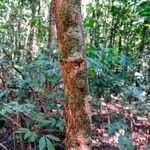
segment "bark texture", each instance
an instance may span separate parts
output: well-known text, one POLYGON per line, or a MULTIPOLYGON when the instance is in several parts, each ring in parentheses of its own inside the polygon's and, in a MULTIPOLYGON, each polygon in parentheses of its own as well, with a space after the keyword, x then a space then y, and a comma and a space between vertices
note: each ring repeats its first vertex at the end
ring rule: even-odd
POLYGON ((66 130, 66 141, 65 139, 66 150, 91 150, 91 140, 90 135, 91 137, 90 124, 90 112, 89 101, 88 103, 89 97, 87 96, 86 71, 85 55, 84 48, 83 35, 81 21, 81 0, 54 0, 54 11, 56 23, 57 31, 58 42, 60 54, 60 63, 62 71, 64 82, 65 91, 64 114, 66 130))

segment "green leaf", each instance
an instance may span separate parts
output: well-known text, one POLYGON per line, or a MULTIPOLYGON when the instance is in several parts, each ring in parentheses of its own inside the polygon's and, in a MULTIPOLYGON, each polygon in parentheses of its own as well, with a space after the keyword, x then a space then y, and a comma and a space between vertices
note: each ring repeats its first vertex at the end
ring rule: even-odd
POLYGON ((0 91, 0 100, 2 100, 2 97, 5 96, 5 92, 1 90, 0 91))
POLYGON ((34 142, 38 137, 39 136, 35 133, 32 133, 30 138, 31 142, 34 142))
POLYGON ((46 137, 44 136, 40 138, 39 141, 39 150, 44 150, 44 149, 46 146, 46 137))
POLYGON ((122 149, 127 148, 129 150, 134 150, 134 147, 130 138, 128 137, 130 136, 122 135, 122 133, 119 137, 118 142, 121 148, 124 148, 122 149))
POLYGON ((28 139, 31 135, 32 133, 29 131, 27 131, 24 136, 24 140, 28 139))
POLYGON ((52 135, 46 135, 46 137, 53 141, 59 141, 61 140, 57 137, 52 135))
POLYGON ((92 3, 88 3, 90 4, 87 4, 86 9, 87 12, 93 12, 94 10, 94 5, 93 7, 92 3))
POLYGON ((56 127, 60 129, 62 131, 64 131, 64 124, 63 120, 59 120, 61 121, 57 122, 56 127))
POLYGON ((47 146, 48 150, 55 150, 55 148, 53 144, 52 144, 48 138, 46 138, 47 146))
POLYGON ((14 133, 25 133, 31 131, 27 128, 20 128, 19 130, 14 133))
POLYGON ((108 130, 109 135, 111 135, 118 130, 121 129, 127 130, 128 128, 129 127, 125 124, 121 122, 114 122, 116 123, 108 124, 105 126, 108 130))
POLYGON ((93 18, 89 18, 85 23, 86 27, 88 27, 92 28, 94 26, 95 20, 93 18))
POLYGON ((130 138, 128 136, 126 140, 127 142, 127 144, 128 150, 134 150, 134 147, 132 142, 130 138))
POLYGON ((125 144, 124 136, 121 134, 119 137, 118 142, 121 148, 124 148, 125 144))
POLYGON ((6 114, 6 110, 5 109, 1 109, 0 111, 0 115, 5 115, 6 114))
POLYGON ((144 17, 149 17, 150 15, 150 2, 149 1, 146 1, 142 2, 139 6, 138 10, 140 15, 144 17))

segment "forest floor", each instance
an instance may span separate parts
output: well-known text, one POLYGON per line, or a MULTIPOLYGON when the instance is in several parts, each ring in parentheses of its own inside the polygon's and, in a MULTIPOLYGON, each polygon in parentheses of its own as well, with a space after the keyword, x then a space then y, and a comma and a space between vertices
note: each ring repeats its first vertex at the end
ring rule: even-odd
MULTIPOLYGON (((142 116, 138 111, 131 107, 131 108, 124 106, 117 102, 111 102, 107 103, 103 102, 102 103, 99 110, 97 109, 93 109, 92 114, 93 123, 92 124, 92 138, 93 138, 92 142, 93 146, 93 150, 121 150, 121 149, 118 145, 118 140, 120 133, 124 134, 125 129, 127 128, 121 124, 119 124, 120 120, 125 120, 123 121, 127 124, 129 133, 136 150, 149 150, 148 146, 150 146, 150 119, 147 118, 142 116), (105 127, 112 122, 117 123, 114 127, 111 126, 111 130, 113 130, 111 136, 108 133, 108 128, 105 127), (123 128, 121 129, 117 129, 118 127, 123 128)), ((1 130, 0 133, 0 143, 2 143, 9 150, 14 150, 13 140, 12 141, 13 125, 11 124, 6 124, 5 126, 5 130, 1 130)), ((63 150, 64 143, 65 133, 56 129, 53 130, 49 131, 47 131, 52 133, 53 135, 57 136, 61 139, 61 143, 56 143, 56 150, 63 150)), ((15 150, 20 150, 19 145, 20 144, 16 144, 18 145, 16 149, 15 150)), ((32 150, 31 148, 27 150, 32 150)), ((3 150, 1 147, 0 150, 2 149, 3 150)))
POLYGON ((96 112, 96 109, 93 113, 93 117, 95 118, 93 124, 93 150, 103 150, 118 149, 122 149, 118 147, 118 140, 120 133, 124 134, 124 130, 126 130, 126 126, 123 126, 123 124, 119 124, 120 120, 124 120, 124 123, 127 124, 129 133, 132 140, 134 146, 136 150, 149 150, 148 146, 150 146, 150 117, 149 119, 143 116, 141 112, 132 107, 128 107, 124 106, 117 102, 115 103, 107 103, 103 102, 101 105, 101 109, 100 110, 96 112), (106 125, 113 122, 114 122, 114 126, 110 125, 111 130, 115 130, 114 133, 110 136, 108 133, 108 128, 106 128, 106 125), (122 128, 117 130, 114 129, 120 128, 122 128), (98 148, 101 147, 103 148, 98 148))

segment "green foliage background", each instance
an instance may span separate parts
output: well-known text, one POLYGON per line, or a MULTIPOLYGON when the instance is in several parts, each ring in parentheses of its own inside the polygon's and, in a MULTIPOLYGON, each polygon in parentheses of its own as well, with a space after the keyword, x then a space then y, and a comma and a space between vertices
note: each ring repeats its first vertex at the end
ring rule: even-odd
MULTIPOLYGON (((47 126, 52 129, 64 130, 63 116, 57 113, 46 117, 45 116, 48 112, 59 111, 63 105, 63 88, 57 50, 56 38, 53 45, 50 49, 48 40, 49 30, 49 9, 50 1, 46 0, 41 0, 37 1, 31 0, 5 0, 0 2, 0 72, 0 128, 4 127, 4 119, 11 121, 9 117, 12 115, 16 117, 21 114, 26 115, 25 119, 20 125, 20 129, 14 130, 15 134, 23 134, 24 140, 35 142, 39 141, 39 149, 42 150, 46 147, 51 150, 54 149, 53 143, 60 141, 59 139, 53 135, 44 135, 39 132, 43 127, 47 126), (29 36, 32 46, 26 46, 28 39, 29 36), (36 132, 31 131, 33 126, 36 126, 37 130, 36 132), (31 57, 28 56, 31 52, 31 57)), ((125 104, 138 106, 139 109, 143 109, 149 111, 150 108, 145 104, 150 103, 150 49, 150 1, 134 0, 112 0, 110 1, 94 0, 88 3, 86 7, 81 9, 86 10, 86 16, 83 21, 85 40, 85 47, 87 55, 87 60, 89 85, 91 93, 97 98, 96 104, 99 104, 101 98, 116 97, 121 103, 125 104)), ((124 141, 131 139, 129 138, 120 136, 119 143, 124 147, 124 141)), ((114 124, 108 128, 115 130, 114 124)), ((129 145, 131 150, 133 149, 132 145, 129 140, 129 145)), ((117 127, 122 128, 118 122, 117 127)))

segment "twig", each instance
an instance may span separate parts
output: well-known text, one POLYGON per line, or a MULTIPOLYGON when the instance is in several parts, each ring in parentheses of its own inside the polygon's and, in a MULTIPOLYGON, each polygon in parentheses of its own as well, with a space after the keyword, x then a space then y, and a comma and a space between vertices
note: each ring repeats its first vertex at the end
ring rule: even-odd
POLYGON ((55 90, 58 86, 62 84, 64 82, 61 80, 53 86, 50 88, 53 90, 55 90))
POLYGON ((0 142, 0 147, 1 147, 5 150, 9 150, 1 143, 0 142))
POLYGON ((16 125, 17 125, 17 127, 21 128, 20 124, 19 124, 11 118, 6 115, 3 115, 4 117, 12 122, 16 125))
MULTIPOLYGON (((17 127, 21 128, 20 124, 19 124, 10 117, 8 117, 8 116, 4 114, 5 115, 0 114, 3 116, 7 119, 14 123, 16 126, 17 124, 17 127)), ((0 103, 1 104, 8 107, 13 108, 11 106, 5 103, 1 102, 0 103)))

